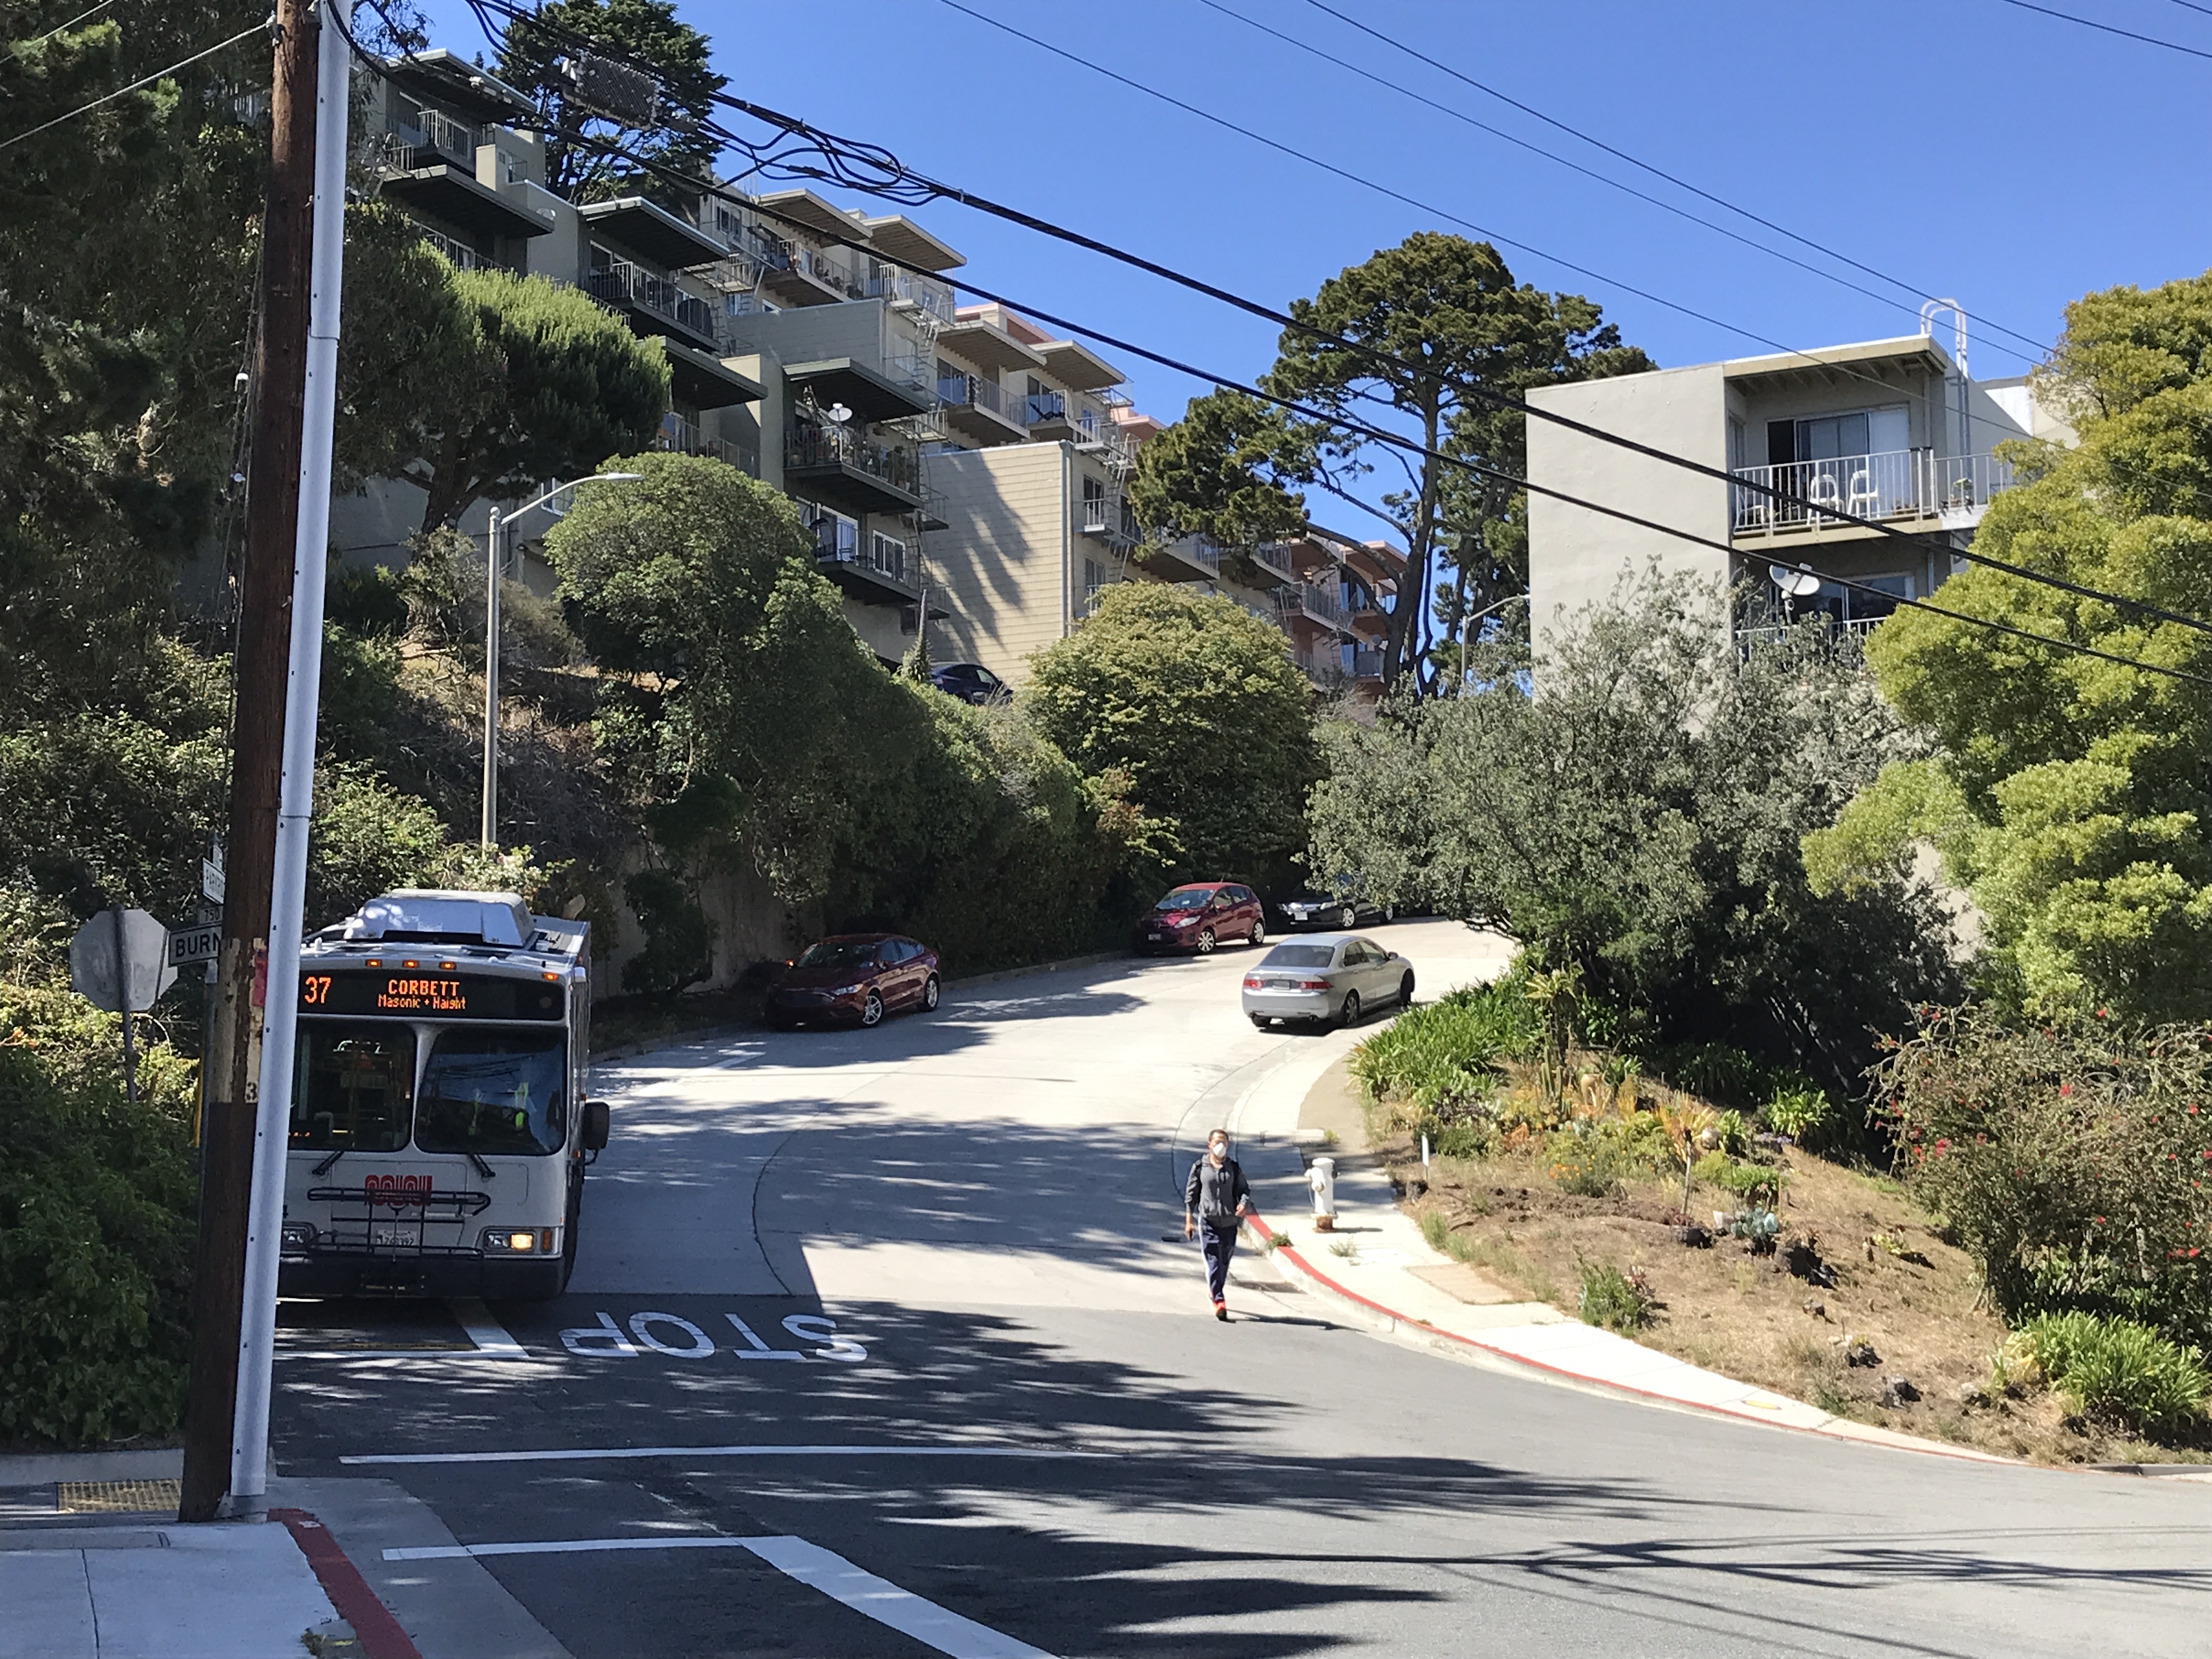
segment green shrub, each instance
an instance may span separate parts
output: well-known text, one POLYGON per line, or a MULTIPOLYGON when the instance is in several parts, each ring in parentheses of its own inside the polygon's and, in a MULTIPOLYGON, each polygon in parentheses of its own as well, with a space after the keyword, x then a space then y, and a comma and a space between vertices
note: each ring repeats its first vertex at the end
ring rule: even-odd
POLYGON ((182 1414, 187 1359, 186 1308, 196 1193, 188 1141, 192 1067, 158 1042, 143 1051, 137 1073, 142 1099, 127 1104, 120 1085, 118 1021, 64 991, 16 984, 0 984, 0 1437, 78 1445, 174 1431, 182 1414))
POLYGON ((1692 1168, 1692 1177, 1741 1199, 1749 1205, 1772 1207, 1787 1178, 1784 1171, 1769 1166, 1737 1163, 1718 1151, 1705 1155, 1692 1168))
POLYGON ((1762 1108, 1761 1115, 1770 1129, 1810 1148, 1824 1141, 1838 1116, 1832 1102, 1824 1091, 1811 1087, 1796 1086, 1777 1090, 1762 1108))
POLYGON ((1500 1060, 1521 1058, 1534 1051, 1541 1036, 1541 1021, 1517 980, 1510 975, 1493 985, 1457 989, 1432 1002, 1406 1012, 1354 1048, 1348 1066, 1354 1081, 1370 1103, 1388 1099, 1406 1100, 1427 1111, 1463 1109, 1488 1097, 1496 1088, 1494 1067, 1500 1060))
POLYGON ((2018 1341, 2044 1375, 2078 1413, 2141 1431, 2176 1426, 2197 1417, 2212 1383, 2198 1350, 2175 1343, 2141 1323, 2076 1311, 2039 1316, 2021 1328, 2018 1341))
POLYGON ((1663 1128, 1650 1115, 1639 1114, 1632 1119, 1577 1120, 1553 1132, 1546 1141, 1544 1151, 1552 1177, 1563 1191, 1591 1197, 1610 1196, 1624 1181, 1650 1177, 1674 1165, 1663 1128))
POLYGON ((2100 1019, 2013 1030, 1987 1008, 1933 1014, 1917 1036, 1898 1045, 1877 1072, 1877 1098, 1916 1199, 1942 1219, 1978 1265, 1997 1310, 2014 1323, 2033 1314, 2076 1311, 2129 1316, 2185 1344, 2212 1342, 2212 1194, 2203 1184, 2212 1158, 2212 1033, 2202 1027, 2115 1028, 2100 1019))
POLYGON ((1448 1255, 1451 1232, 1448 1219, 1441 1212, 1431 1210, 1421 1212, 1419 1219, 1420 1229, 1425 1240, 1431 1249, 1448 1255))
POLYGON ((1641 1329, 1651 1323, 1655 1300, 1646 1286, 1612 1265, 1594 1265, 1585 1261, 1579 1264, 1580 1285, 1577 1312, 1583 1322, 1626 1335, 1641 1329))

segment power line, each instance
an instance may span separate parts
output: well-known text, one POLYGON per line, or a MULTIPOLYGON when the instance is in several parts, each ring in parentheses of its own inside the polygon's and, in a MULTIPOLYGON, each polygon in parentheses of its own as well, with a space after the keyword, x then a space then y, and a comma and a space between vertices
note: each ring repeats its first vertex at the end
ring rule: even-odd
MULTIPOLYGON (((1300 416, 1517 489, 1734 557, 1734 545, 1537 483, 1510 471, 1435 449, 1401 434, 1241 382, 975 284, 939 274, 939 279, 960 290, 1197 380, 1237 391, 1300 416)), ((1838 586, 1900 606, 1920 610, 2026 641, 2212 689, 2212 678, 2141 660, 1921 600, 1900 598, 1873 586, 1800 562, 1798 568, 1838 586)), ((2094 599, 2142 611, 2212 635, 2212 625, 2118 596, 2100 592, 1992 560, 1979 562, 2026 580, 2044 582, 2094 599)), ((559 137, 597 148, 675 181, 696 185, 690 175, 580 132, 561 132, 559 137)), ((705 191, 787 224, 811 229, 795 216, 761 204, 728 186, 716 185, 705 191)), ((830 236, 826 239, 858 250, 863 246, 848 238, 830 236)))
MULTIPOLYGON (((1310 5, 1365 35, 1528 115, 1642 171, 1812 250, 1923 300, 1935 297, 1925 287, 1898 278, 1705 189, 1506 94, 1333 6, 1318 0, 1306 0, 1310 5)), ((1864 294, 1869 291, 1724 228, 1599 173, 1555 156, 1565 164, 1632 194, 1778 258, 1864 294)), ((2048 344, 1988 319, 1981 319, 1990 328, 2034 348, 2039 357, 2048 354, 2048 344)), ((1540 155, 1552 155, 1510 135, 1501 135, 1540 155)), ((1214 0, 1200 1, 1220 10, 1214 0)), ((1399 88, 1409 96, 1420 97, 1407 88, 1399 88)), ((1364 76, 1368 72, 1345 64, 1364 76)), ((1898 303, 1881 295, 1885 303, 1898 303)))
MULTIPOLYGON (((866 160, 870 166, 890 165, 944 199, 955 200, 1048 235, 1096 252, 1286 327, 1336 344, 1364 357, 1418 376, 1431 373, 1425 365, 1407 362, 1303 322, 1290 315, 1167 266, 1026 213, 988 200, 903 168, 887 153, 871 146, 866 160)), ((1885 538, 1903 542, 1922 551, 1930 550, 1931 544, 1924 535, 1905 531, 1881 521, 1840 512, 1769 485, 1736 477, 1735 474, 1533 405, 1522 398, 1497 392, 1472 383, 1455 383, 1460 390, 1498 408, 1512 410, 1664 464, 1767 497, 1783 506, 1798 508, 1818 518, 1873 531, 1885 538)), ((1931 549, 2024 580, 2197 631, 2212 634, 2212 623, 2136 599, 2090 588, 1965 549, 1937 542, 1931 549)), ((1318 416, 1271 394, 1254 392, 1264 399, 1352 429, 1356 428, 1389 443, 1480 471, 1480 464, 1422 448, 1384 429, 1344 422, 1333 416, 1318 416)), ((817 141, 837 142, 797 119, 726 94, 716 94, 715 101, 817 141)), ((700 181, 666 166, 581 135, 561 134, 573 141, 590 143, 623 159, 692 188, 700 188, 700 181)), ((1249 390, 1238 382, 1206 374, 1130 344, 1125 349, 1213 384, 1249 390)), ((819 228, 735 193, 734 201, 753 210, 822 237, 819 228)), ((965 282, 951 283, 995 302, 1010 305, 1060 325, 1069 325, 1047 313, 989 293, 965 282)), ((1516 476, 1490 469, 1496 480, 1557 496, 1560 492, 1529 484, 1516 476)), ((487 7, 518 15, 509 0, 471 0, 480 14, 487 7)), ((860 252, 876 252, 849 238, 832 235, 825 239, 860 252)), ((736 140, 719 126, 709 123, 708 134, 736 140)), ((554 30, 588 47, 589 40, 567 31, 554 30)), ((1369 401, 1391 407, 1387 399, 1361 393, 1369 401)), ((1786 353, 1816 363, 1819 360, 1802 352, 1786 353)), ((1609 509, 1583 502, 1601 513, 1623 517, 1609 509)), ((1096 331, 1079 331, 1119 345, 1096 331)), ((1733 556, 1735 550, 1727 544, 1706 543, 1723 547, 1733 556)), ((868 190, 865 182, 854 187, 868 190)))
POLYGON ((100 0, 91 8, 42 35, 20 43, 0 56, 0 63, 12 61, 19 58, 22 52, 40 46, 79 26, 112 3, 114 0, 100 0))
POLYGON ((198 63, 254 35, 264 33, 265 25, 257 24, 232 37, 177 63, 150 74, 32 129, 0 142, 0 150, 6 149, 198 63))
MULTIPOLYGON (((1571 271, 1784 354, 1819 364, 1819 359, 1757 331, 1711 315, 1492 230, 1472 221, 1323 160, 1111 70, 976 10, 958 0, 941 0, 941 3, 1060 58, 1323 171, 1571 271)), ((1838 364, 1818 365, 1889 392, 1894 390, 1875 378, 1838 364)), ((1987 416, 1972 416, 1970 406, 1966 418, 1991 427, 1997 424, 1987 416)), ((753 110, 741 100, 727 100, 732 106, 753 110)), ((869 189, 865 182, 854 181, 854 188, 869 189)))
MULTIPOLYGON (((2212 60, 2212 52, 2058 10, 2025 0, 2002 0, 2004 3, 2080 27, 2150 45, 2202 59, 2212 60)), ((2192 5, 2190 9, 2204 9, 2192 5)))

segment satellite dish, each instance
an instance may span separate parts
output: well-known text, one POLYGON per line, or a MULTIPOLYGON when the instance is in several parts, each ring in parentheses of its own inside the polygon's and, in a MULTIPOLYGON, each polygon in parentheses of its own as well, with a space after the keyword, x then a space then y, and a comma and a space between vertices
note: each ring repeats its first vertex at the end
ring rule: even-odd
POLYGON ((842 426, 853 419, 854 410, 841 402, 835 402, 825 412, 828 419, 842 426))
POLYGON ((1820 579, 1808 571, 1795 570, 1778 565, 1769 565, 1770 579, 1786 598, 1791 599, 1809 597, 1818 592, 1820 586, 1820 579))

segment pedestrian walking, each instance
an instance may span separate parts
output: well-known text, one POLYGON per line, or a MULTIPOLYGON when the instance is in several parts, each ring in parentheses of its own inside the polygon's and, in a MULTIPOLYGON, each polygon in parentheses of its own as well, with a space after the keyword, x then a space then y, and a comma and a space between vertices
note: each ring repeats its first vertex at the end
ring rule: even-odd
POLYGON ((1208 1136, 1206 1154, 1194 1164, 1186 1185, 1186 1240, 1204 1229, 1202 1243, 1210 1297, 1217 1319, 1228 1322, 1225 1290, 1239 1224, 1249 1208, 1249 1188, 1239 1164, 1229 1156, 1229 1139, 1225 1129, 1214 1129, 1208 1136))

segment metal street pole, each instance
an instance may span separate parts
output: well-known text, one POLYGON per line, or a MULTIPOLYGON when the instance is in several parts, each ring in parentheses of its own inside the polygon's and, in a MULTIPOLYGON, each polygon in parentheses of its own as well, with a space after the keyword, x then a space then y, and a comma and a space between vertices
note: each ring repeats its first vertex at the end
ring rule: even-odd
POLYGON ((500 611, 498 591, 508 526, 569 491, 593 483, 636 482, 643 476, 634 473, 598 473, 569 483, 556 483, 544 493, 509 513, 502 514, 495 504, 490 512, 487 538, 487 600, 484 733, 480 807, 480 842, 486 850, 496 848, 500 611))
POLYGON ((127 1102, 135 1105, 135 1062, 132 1000, 124 906, 112 905, 110 914, 113 927, 118 1004, 122 1012, 122 1060, 127 1102))
POLYGON ((260 310, 249 381, 253 401, 244 554, 239 574, 227 884, 203 1127, 203 1188, 191 1313, 191 1347, 179 1520, 217 1519, 230 1477, 245 1255, 258 1103, 262 1002, 258 981, 266 945, 279 793, 291 585, 296 541, 307 334, 318 25, 307 0, 275 0, 270 159, 263 210, 260 310))
POLYGON ((480 842, 486 850, 496 848, 496 812, 498 751, 499 665, 501 628, 500 588, 507 519, 495 502, 491 507, 487 539, 487 595, 484 730, 480 811, 480 842))
MULTIPOLYGON (((283 758, 270 912, 266 1012, 261 1055, 229 1488, 234 1505, 258 1509, 266 1492, 266 1456, 282 1223, 317 732, 341 309, 350 70, 349 46, 339 27, 325 27, 319 48, 309 314, 283 758)), ((348 5, 350 0, 321 0, 324 5, 348 5)))

